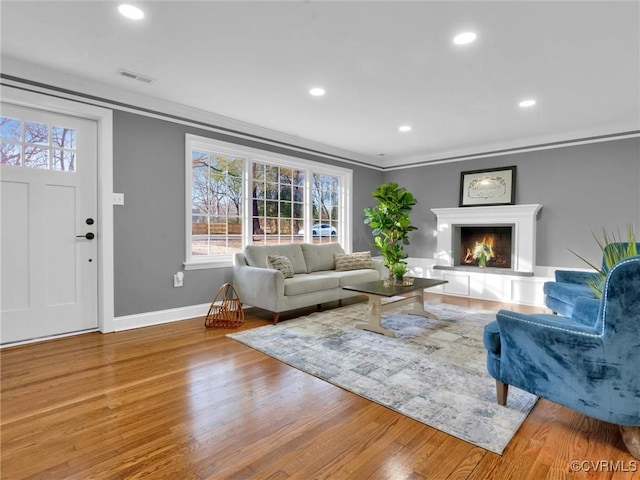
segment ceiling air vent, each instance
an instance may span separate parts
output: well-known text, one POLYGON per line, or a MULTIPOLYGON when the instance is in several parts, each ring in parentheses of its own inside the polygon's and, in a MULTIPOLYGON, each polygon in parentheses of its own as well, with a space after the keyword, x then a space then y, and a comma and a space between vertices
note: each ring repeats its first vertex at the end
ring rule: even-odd
POLYGON ((147 84, 151 84, 155 82, 154 78, 143 75, 133 72, 122 69, 119 69, 117 72, 118 75, 131 79, 137 80, 147 84))

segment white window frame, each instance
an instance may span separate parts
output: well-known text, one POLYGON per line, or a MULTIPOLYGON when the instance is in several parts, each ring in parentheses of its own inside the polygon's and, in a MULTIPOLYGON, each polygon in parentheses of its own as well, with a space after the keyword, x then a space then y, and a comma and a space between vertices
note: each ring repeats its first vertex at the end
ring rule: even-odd
POLYGON ((304 199, 305 233, 305 242, 312 242, 311 226, 313 222, 312 214, 311 181, 311 174, 328 174, 340 178, 338 226, 338 241, 347 252, 352 251, 352 223, 351 214, 352 208, 353 170, 249 147, 191 134, 185 134, 185 260, 184 264, 185 270, 216 268, 226 268, 232 266, 232 255, 192 256, 192 152, 196 150, 222 154, 246 159, 243 171, 243 209, 242 216, 243 234, 242 247, 251 244, 252 211, 250 207, 252 203, 251 175, 253 162, 262 162, 277 166, 305 171, 304 199))

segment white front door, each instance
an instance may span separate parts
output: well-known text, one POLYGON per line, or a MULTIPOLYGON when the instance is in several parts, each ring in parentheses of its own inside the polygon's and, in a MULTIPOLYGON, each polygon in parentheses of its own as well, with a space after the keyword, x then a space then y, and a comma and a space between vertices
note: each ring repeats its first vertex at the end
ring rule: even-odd
POLYGON ((62 334, 98 329, 97 279, 98 266, 97 249, 97 125, 95 121, 1 103, 0 108, 1 250, 1 292, 0 343, 5 344, 62 334))

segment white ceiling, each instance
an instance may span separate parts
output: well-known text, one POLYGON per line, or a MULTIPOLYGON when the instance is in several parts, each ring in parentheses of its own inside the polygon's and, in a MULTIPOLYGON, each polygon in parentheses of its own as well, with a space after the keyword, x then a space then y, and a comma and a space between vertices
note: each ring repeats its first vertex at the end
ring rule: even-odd
POLYGON ((80 85, 105 85, 173 102, 344 150, 381 167, 558 141, 640 130, 640 2, 548 1, 403 2, 391 1, 307 1, 261 2, 177 1, 131 2, 144 10, 145 18, 137 23, 119 15, 116 3, 95 1, 38 2, 1 0, 1 45, 3 61, 17 60, 74 76, 80 85), (451 43, 456 32, 475 30, 479 39, 464 48, 451 43), (115 75, 122 68, 157 79, 151 86, 115 75), (328 92, 323 98, 310 97, 308 89, 321 84, 328 92), (538 102, 532 109, 518 108, 518 101, 532 97, 538 102), (397 128, 405 123, 414 127, 410 133, 399 133, 397 128))

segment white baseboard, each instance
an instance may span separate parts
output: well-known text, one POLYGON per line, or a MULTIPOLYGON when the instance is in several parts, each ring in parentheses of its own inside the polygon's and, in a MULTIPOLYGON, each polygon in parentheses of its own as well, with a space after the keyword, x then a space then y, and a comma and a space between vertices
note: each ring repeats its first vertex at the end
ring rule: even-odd
POLYGON ((115 331, 119 331, 155 325, 199 317, 207 315, 210 303, 195 305, 164 310, 116 317, 114 321, 115 327, 115 331))
MULTIPOLYGON (((503 281, 494 288, 482 281, 484 288, 473 288, 472 281, 466 277, 474 277, 467 272, 459 274, 461 280, 469 283, 469 287, 465 286, 464 292, 458 293, 453 290, 447 293, 441 286, 433 289, 433 293, 443 293, 497 301, 544 306, 544 298, 541 292, 543 282, 553 279, 554 271, 561 267, 536 266, 533 277, 511 277, 506 285, 503 281)), ((205 304, 195 305, 118 317, 114 318, 115 331, 120 331, 206 316, 210 303, 205 304)), ((437 262, 432 259, 412 257, 407 260, 412 275, 425 278, 442 277, 442 271, 434 272, 433 267, 437 262)), ((491 277, 507 280, 507 277, 487 274, 491 277)), ((585 270, 579 269, 561 268, 573 270, 585 270)), ((475 275, 487 276, 480 273, 475 275)), ((242 308, 249 308, 247 304, 242 308)), ((452 283, 451 288, 456 286, 452 283)))

